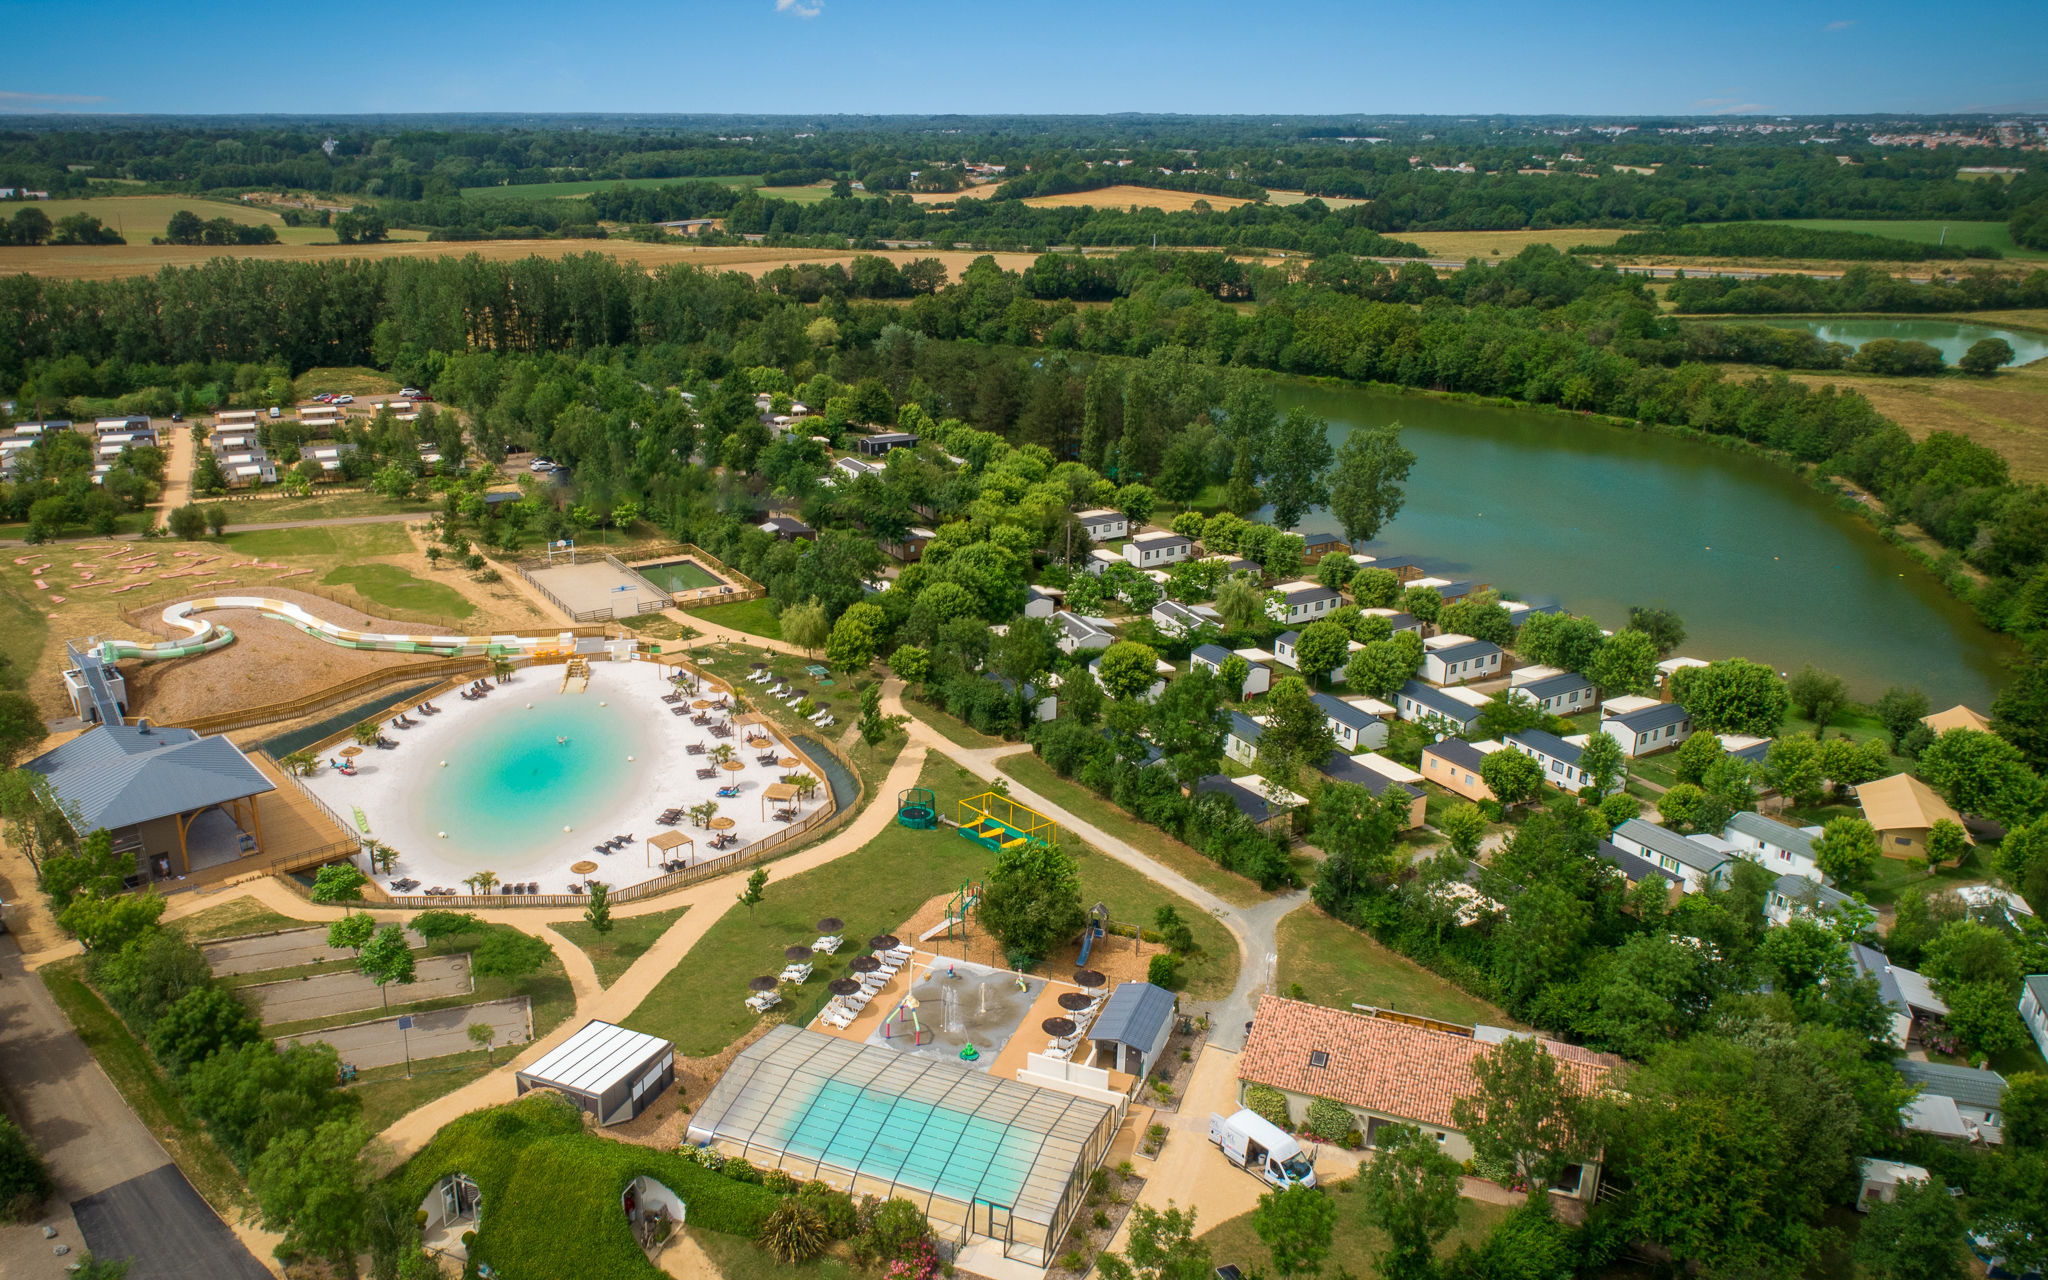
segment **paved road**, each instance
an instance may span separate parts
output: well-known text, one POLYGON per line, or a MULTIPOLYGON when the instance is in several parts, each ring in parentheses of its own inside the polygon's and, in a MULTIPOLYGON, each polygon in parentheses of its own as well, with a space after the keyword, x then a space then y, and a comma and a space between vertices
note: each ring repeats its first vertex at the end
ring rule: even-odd
MULTIPOLYGON (((245 987, 242 992, 254 1000, 260 1021, 266 1024, 283 1023, 383 1007, 387 1004, 386 992, 362 974, 349 970, 245 987)), ((467 954, 423 959, 417 962, 415 982, 395 990, 400 1000, 411 1002, 468 994, 474 989, 467 954)))
POLYGON ((137 1256, 131 1280, 264 1277, 267 1273, 190 1186, 146 1127, 129 1108, 69 1025, 39 978, 26 971, 13 938, 0 938, 0 1075, 15 1115, 51 1167, 59 1195, 31 1225, 0 1231, 0 1275, 62 1279, 65 1265, 87 1246, 103 1257, 137 1256), (46 1241, 39 1228, 46 1223, 58 1227, 57 1238, 46 1241), (71 1246, 68 1257, 52 1252, 57 1244, 71 1246))
POLYGON ((413 1015, 411 1031, 400 1031, 397 1016, 278 1040, 279 1045, 325 1043, 334 1046, 342 1062, 364 1069, 400 1064, 410 1057, 417 1060, 473 1051, 477 1046, 468 1038, 467 1027, 473 1023, 487 1023, 496 1030, 495 1049, 524 1043, 531 1039, 531 1018, 527 997, 508 999, 413 1015))
MULTIPOLYGON (((204 944, 201 951, 215 975, 233 975, 284 969, 343 958, 347 954, 328 947, 326 927, 317 926, 204 944)), ((415 949, 423 948, 427 941, 415 932, 407 931, 407 937, 415 949)))

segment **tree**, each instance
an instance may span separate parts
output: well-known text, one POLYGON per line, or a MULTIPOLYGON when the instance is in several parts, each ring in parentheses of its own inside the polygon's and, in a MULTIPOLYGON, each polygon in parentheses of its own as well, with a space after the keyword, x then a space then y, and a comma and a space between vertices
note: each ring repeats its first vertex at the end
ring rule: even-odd
POLYGON ((55 1185, 43 1160, 22 1130, 10 1120, 0 1116, 0 1219, 26 1221, 33 1217, 54 1192, 55 1185))
POLYGON ((2041 782, 2016 748, 1995 734, 1964 728, 1953 728, 1940 733, 1919 755, 1919 776, 1960 812, 1991 817, 2008 826, 2022 826, 2037 810, 2041 802, 2041 782))
POLYGON ((1218 679, 1228 700, 1237 702, 1243 695, 1244 687, 1250 676, 1250 661, 1239 654, 1233 652, 1218 666, 1218 679))
POLYGON ((1480 773, 1496 800, 1505 808, 1511 808, 1532 798, 1538 793, 1544 781, 1542 766, 1521 752, 1509 749, 1489 753, 1481 762, 1480 773))
POLYGON ((1817 736, 1836 718, 1848 701, 1846 685, 1840 677, 1806 664, 1786 684, 1791 703, 1803 717, 1814 722, 1817 736))
POLYGON ((1645 633, 1629 628, 1617 632, 1600 646, 1583 674, 1609 697, 1620 694, 1647 695, 1654 689, 1658 654, 1654 641, 1645 633))
POLYGON ((891 671, 908 685, 920 685, 929 678, 931 671, 931 653, 926 649, 913 645, 900 645, 892 652, 889 662, 891 671))
POLYGON ((864 601, 850 606, 841 616, 833 628, 827 645, 827 661, 837 670, 851 672, 866 666, 879 653, 887 628, 888 617, 879 606, 864 601))
POLYGON ((608 887, 603 882, 589 881, 588 892, 589 899, 584 914, 584 919, 599 936, 607 935, 613 928, 608 898, 608 887))
POLYGON ((1475 805, 1468 802, 1460 802, 1448 806, 1434 824, 1445 836, 1451 849, 1463 858, 1470 859, 1476 857, 1487 823, 1484 813, 1475 805))
POLYGON ((1436 623, 1443 607, 1441 593, 1433 586, 1417 584, 1404 589, 1399 599, 1399 608, 1423 623, 1436 623))
POLYGON ((1173 952, 1184 955, 1191 954, 1195 949, 1195 942, 1192 930, 1171 903, 1161 903, 1154 912, 1153 923, 1165 946, 1173 952))
POLYGON ((737 900, 748 908, 751 920, 755 907, 763 900, 769 876, 766 868, 756 868, 750 875, 745 887, 738 896, 737 900))
POLYGON ((1620 744, 1611 734, 1596 732, 1590 735, 1581 755, 1579 766, 1582 772, 1591 778, 1590 786, 1596 798, 1604 796, 1624 782, 1627 775, 1627 761, 1620 744))
POLYGON ((262 1041, 262 1028, 238 996, 226 988, 210 984, 189 989, 159 1015, 149 1030, 148 1041, 153 1055, 176 1077, 180 1077, 219 1050, 262 1041))
POLYGON ((786 641, 803 649, 808 654, 825 644, 833 629, 824 607, 814 595, 807 603, 786 607, 778 618, 783 637, 786 641))
POLYGON ((1932 1179, 1899 1182, 1893 1201, 1873 1204, 1857 1235, 1855 1254, 1862 1270, 1875 1280, 1960 1280, 1969 1273, 1963 1259, 1964 1223, 1956 1201, 1940 1183, 1932 1179))
POLYGON ((1926 841, 1927 859, 1931 866, 1938 867, 1960 862, 1970 847, 1967 834, 1962 826, 1951 820, 1944 818, 1938 820, 1930 830, 1926 841))
POLYGON ((2021 1072, 2009 1077, 2003 1103, 2004 1122, 2003 1137, 2010 1147, 2020 1149, 2048 1147, 2048 1076, 2035 1072, 2021 1072))
POLYGON ((371 939, 376 929, 375 919, 366 913, 361 914, 351 913, 330 923, 327 938, 328 947, 335 949, 350 949, 353 955, 360 956, 362 947, 371 939))
POLYGON ((871 748, 877 747, 887 738, 892 726, 892 719, 883 714, 880 707, 881 687, 878 682, 863 689, 861 697, 861 711, 858 721, 858 731, 863 741, 871 748))
POLYGON ((410 985, 416 978, 415 958, 403 930, 398 925, 387 925, 380 929, 362 948, 357 957, 357 969, 378 986, 384 1003, 388 1008, 388 984, 410 985))
POLYGON ((1113 503, 1117 510, 1125 515, 1131 529, 1135 532, 1149 521, 1156 507, 1156 495, 1150 487, 1141 483, 1132 483, 1121 486, 1117 491, 1113 503))
POLYGON ((1686 639, 1686 629, 1682 621, 1674 611, 1658 607, 1630 606, 1626 629, 1647 635, 1652 641, 1660 658, 1669 657, 1686 639))
POLYGON ((1583 1154, 1586 1101, 1573 1081, 1559 1071, 1557 1059, 1535 1039, 1509 1038, 1473 1059, 1472 1070, 1478 1092, 1455 1100, 1452 1115, 1471 1143, 1477 1159, 1508 1166, 1528 1176, 1530 1198, 1542 1198, 1545 1187, 1555 1182, 1565 1167, 1583 1154))
POLYGON ((480 1021, 470 1023, 465 1031, 470 1042, 486 1050, 488 1062, 491 1058, 496 1035, 496 1028, 489 1022, 480 1021))
POLYGON ((1222 768, 1224 735, 1230 721, 1221 706, 1229 689, 1205 668, 1196 668, 1170 683, 1146 714, 1150 737, 1178 782, 1191 789, 1202 776, 1218 772, 1222 768))
POLYGON ((337 1088, 339 1060, 332 1047, 296 1045, 280 1051, 266 1040, 221 1050, 193 1067, 187 1075, 184 1091, 194 1111, 232 1155, 245 1164, 259 1156, 275 1138, 289 1131, 312 1131, 325 1121, 354 1114, 359 1099, 337 1088))
POLYGON ((1683 705, 1696 727, 1710 732, 1775 737, 1789 709, 1790 699, 1784 683, 1770 667, 1737 658, 1677 670, 1670 680, 1673 701, 1683 705))
POLYGON ((152 889, 139 894, 122 894, 112 897, 79 895, 58 916, 58 923, 77 937, 89 951, 114 953, 155 927, 165 908, 165 900, 152 889))
POLYGON ((325 1259, 344 1277, 357 1275, 357 1256, 367 1246, 368 1194, 373 1175, 368 1159, 370 1136, 357 1119, 334 1119, 311 1131, 296 1128, 282 1134, 250 1165, 249 1182, 265 1228, 283 1232, 280 1255, 306 1254, 325 1259))
POLYGON ((1348 632, 1339 624, 1325 620, 1312 623, 1301 631, 1296 644, 1297 667, 1313 684, 1346 661, 1350 642, 1348 632))
POLYGON ((203 509, 193 504, 187 504, 174 509, 167 518, 166 522, 172 534, 187 541, 197 540, 206 533, 206 521, 203 509))
POLYGON ((1414 677, 1416 667, 1402 646, 1390 639, 1370 642, 1351 655, 1345 667, 1346 681, 1357 693, 1383 699, 1391 697, 1414 677))
POLYGON ((1926 694, 1917 689, 1893 686, 1886 689, 1873 707, 1874 713, 1884 727, 1894 754, 1906 754, 1900 746, 1915 729, 1924 728, 1921 719, 1929 713, 1930 705, 1926 694))
POLYGON ((1268 694, 1267 717, 1258 745, 1259 761, 1267 768, 1269 779, 1292 789, 1302 768, 1319 764, 1338 748, 1324 711, 1316 705, 1305 681, 1295 675, 1276 682, 1268 694))
POLYGON ((1423 1280, 1434 1275, 1434 1247, 1456 1225, 1461 1168, 1412 1126, 1395 1125, 1379 1128, 1377 1157, 1362 1167, 1355 1181, 1366 1221, 1387 1236, 1386 1246, 1374 1259, 1377 1273, 1386 1280, 1423 1280))
POLYGON ((1354 429, 1339 449, 1330 482, 1329 507, 1348 541, 1356 548, 1370 541, 1399 514, 1405 502, 1404 486, 1417 457, 1399 443, 1400 424, 1391 423, 1383 427, 1354 429))
POLYGON ((1126 700, 1136 698, 1146 693, 1159 678, 1156 670, 1158 659, 1156 651, 1149 646, 1135 641, 1118 641, 1103 650, 1097 661, 1097 670, 1102 687, 1113 700, 1126 700))
POLYGON ((1657 800, 1657 808, 1663 824, 1680 831, 1719 830, 1726 820, 1726 812, 1697 784, 1680 782, 1673 785, 1657 800))
POLYGON ((2032 658, 2019 663, 2005 688, 1991 704, 1991 722, 1993 731, 2016 747, 2033 769, 2048 769, 2048 660, 2032 658))
POLYGON ((1195 1235, 1196 1217, 1194 1209, 1180 1210, 1170 1202, 1164 1211, 1139 1202, 1131 1211, 1125 1255, 1104 1252, 1097 1258, 1097 1267, 1106 1280, 1211 1280, 1212 1259, 1208 1245, 1195 1235))
POLYGON ((1263 492, 1273 508, 1273 527, 1287 531, 1297 526, 1311 507, 1332 502, 1329 475, 1334 455, 1328 440, 1328 422, 1298 406, 1291 408, 1274 429, 1265 454, 1263 492))
POLYGON ((1276 1272, 1282 1276, 1319 1273, 1330 1250, 1337 1206, 1327 1192, 1304 1185, 1296 1184, 1260 1195, 1253 1221, 1254 1228, 1271 1253, 1276 1272))
POLYGON ((1256 625, 1264 616, 1264 594, 1256 580, 1247 574, 1235 574, 1218 584, 1215 604, 1226 625, 1233 631, 1243 631, 1256 625))
POLYGON ((1981 339, 1973 343, 1959 360, 1957 367, 1965 373, 1980 376, 1990 376, 1998 369, 2012 362, 2016 357, 2015 351, 2005 339, 1993 337, 1981 339))
POLYGON ((1881 852, 1876 832, 1868 821, 1859 817, 1839 817, 1828 822, 1813 844, 1816 864, 1825 874, 1846 885, 1860 884, 1877 865, 1881 852))
POLYGON ((1689 735, 1677 749, 1672 758, 1674 775, 1680 783, 1701 784, 1709 768, 1726 753, 1715 734, 1702 732, 1689 735))
POLYGON ((46 738, 48 730, 35 703, 26 693, 0 690, 0 771, 11 769, 46 738))
POLYGON ((1011 956, 1029 957, 1033 963, 1076 938, 1086 923, 1078 869, 1072 857, 1053 845, 1035 841, 1000 851, 990 869, 977 912, 983 925, 1011 956))
POLYGON ((493 870, 482 869, 463 879, 463 883, 470 886, 476 896, 489 896, 501 880, 493 870))

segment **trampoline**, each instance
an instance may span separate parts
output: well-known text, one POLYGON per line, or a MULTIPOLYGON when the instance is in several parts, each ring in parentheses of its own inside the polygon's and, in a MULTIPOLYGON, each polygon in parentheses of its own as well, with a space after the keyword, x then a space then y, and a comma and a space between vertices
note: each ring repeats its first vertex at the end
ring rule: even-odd
POLYGON ((906 828, 928 830, 936 827, 937 821, 935 792, 923 787, 911 787, 899 793, 898 804, 898 822, 906 828))

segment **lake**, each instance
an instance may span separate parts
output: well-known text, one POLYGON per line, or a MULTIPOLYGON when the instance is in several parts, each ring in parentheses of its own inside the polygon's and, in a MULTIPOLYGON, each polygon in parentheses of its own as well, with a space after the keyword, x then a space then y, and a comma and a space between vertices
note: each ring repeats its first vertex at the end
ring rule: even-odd
MULTIPOLYGON (((1556 604, 1615 628, 1633 605, 1669 607, 1683 618, 1689 634, 1683 653, 1706 659, 1744 656, 1790 672, 1808 662, 1843 676, 1855 696, 1868 701, 1893 683, 1923 687, 1938 708, 1963 700, 1983 711, 2004 678, 2002 661, 2013 650, 1915 562, 1790 472, 1760 457, 1660 434, 1610 426, 1573 416, 1282 380, 1274 384, 1281 409, 1299 404, 1329 420, 1333 445, 1355 428, 1400 421, 1405 445, 1417 455, 1403 512, 1365 552, 1393 551, 1417 556, 1442 576, 1468 578, 1530 603, 1556 604)), ((1311 527, 1336 527, 1320 510, 1304 522, 1311 527)))
POLYGON ((2014 367, 2048 357, 2048 334, 1940 319, 1760 319, 1768 326, 1804 330, 1827 340, 1859 348, 1864 342, 1883 338, 1918 341, 1938 348, 1949 365, 1954 366, 1973 343, 1986 338, 2003 338, 2015 351, 2014 367))

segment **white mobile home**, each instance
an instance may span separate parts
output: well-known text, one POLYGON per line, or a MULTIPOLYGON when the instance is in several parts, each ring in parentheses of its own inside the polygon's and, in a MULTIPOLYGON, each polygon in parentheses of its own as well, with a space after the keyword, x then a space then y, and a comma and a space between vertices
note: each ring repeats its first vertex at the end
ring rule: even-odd
POLYGON ((1126 563, 1141 569, 1163 569, 1192 558, 1193 543, 1189 538, 1171 533, 1153 532, 1134 535, 1123 547, 1123 558, 1126 563))
POLYGON ((1616 714, 1604 710, 1600 730, 1616 738, 1626 755, 1635 757, 1676 747, 1692 733, 1692 723, 1684 708, 1676 704, 1660 703, 1640 709, 1616 714))
POLYGON ((1440 635, 1425 641, 1422 679, 1438 685, 1458 684, 1487 679, 1499 675, 1503 654, 1500 647, 1491 643, 1457 635, 1440 635))

